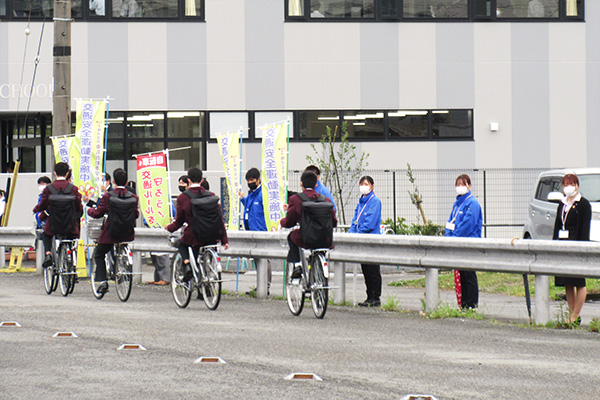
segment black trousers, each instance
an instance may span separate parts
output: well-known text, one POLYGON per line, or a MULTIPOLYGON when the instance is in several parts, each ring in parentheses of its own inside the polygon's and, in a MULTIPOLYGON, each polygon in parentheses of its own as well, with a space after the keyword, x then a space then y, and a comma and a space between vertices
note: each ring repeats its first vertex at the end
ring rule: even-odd
POLYGON ((370 264, 361 264, 362 272, 364 276, 366 286, 367 300, 380 300, 381 293, 382 287, 382 279, 380 269, 380 265, 370 264))
POLYGON ((113 244, 98 244, 94 250, 93 256, 96 266, 95 281, 98 282, 106 281, 107 279, 106 268, 105 255, 110 252, 113 248, 113 244))
POLYGON ((290 263, 298 263, 301 261, 300 258, 300 251, 298 246, 292 241, 291 237, 291 233, 290 233, 287 238, 289 246, 289 250, 287 258, 287 262, 290 263))
POLYGON ((475 271, 463 271, 459 270, 461 282, 462 292, 462 309, 471 308, 476 308, 478 305, 478 283, 477 276, 475 271))
POLYGON ((52 242, 53 236, 47 235, 47 234, 43 232, 42 235, 42 239, 44 247, 45 252, 51 252, 52 250, 52 242))

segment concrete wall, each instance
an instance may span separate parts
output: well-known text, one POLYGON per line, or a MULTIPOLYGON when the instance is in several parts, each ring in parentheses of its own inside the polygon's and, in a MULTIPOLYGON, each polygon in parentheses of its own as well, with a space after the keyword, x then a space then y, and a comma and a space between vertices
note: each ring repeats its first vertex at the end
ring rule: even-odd
MULTIPOLYGON (((416 168, 431 168, 599 166, 600 143, 600 49, 600 2, 586 1, 586 22, 452 23, 284 23, 284 2, 280 0, 206 0, 206 22, 73 23, 73 97, 113 97, 110 110, 256 110, 474 108, 474 142, 365 142, 358 146, 369 151, 372 168, 402 168, 408 160, 416 168), (489 132, 490 121, 500 123, 498 132, 489 132)), ((18 93, 25 42, 24 21, 0 24, 0 82, 0 111, 24 110, 26 102, 18 93)), ((51 111, 52 25, 46 24, 31 110, 51 111)), ((29 84, 42 23, 32 22, 23 80, 29 84)), ((292 144, 292 165, 304 165, 306 144, 292 144)), ((209 149, 208 169, 219 168, 218 161, 209 149)), ((247 152, 247 163, 256 163, 247 152)))

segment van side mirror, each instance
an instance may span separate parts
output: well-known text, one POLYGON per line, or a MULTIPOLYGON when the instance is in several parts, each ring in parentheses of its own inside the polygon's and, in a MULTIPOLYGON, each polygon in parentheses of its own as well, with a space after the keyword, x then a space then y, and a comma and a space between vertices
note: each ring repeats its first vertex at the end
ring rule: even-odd
POLYGON ((547 197, 547 200, 551 202, 558 203, 564 198, 564 195, 560 192, 550 192, 547 197))

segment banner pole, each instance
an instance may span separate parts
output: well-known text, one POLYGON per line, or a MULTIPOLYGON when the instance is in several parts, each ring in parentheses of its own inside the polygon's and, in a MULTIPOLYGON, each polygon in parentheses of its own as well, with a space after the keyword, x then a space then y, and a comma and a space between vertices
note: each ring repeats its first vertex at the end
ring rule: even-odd
MULTIPOLYGON (((243 150, 243 131, 244 130, 240 129, 240 159, 239 163, 240 163, 239 167, 240 171, 239 175, 239 181, 240 187, 242 184, 242 172, 243 150)), ((237 198, 238 202, 238 219, 237 224, 238 230, 241 230, 241 202, 238 194, 237 198)))
MULTIPOLYGON (((288 203, 289 181, 289 130, 290 120, 288 116, 287 123, 287 135, 286 139, 287 143, 286 171, 286 187, 285 192, 286 204, 288 203)), ((284 260, 283 269, 283 289, 282 291, 284 299, 286 296, 286 288, 287 276, 286 278, 287 270, 287 260, 284 260)))
POLYGON ((102 181, 103 183, 104 179, 106 171, 107 149, 108 129, 109 125, 108 121, 109 117, 109 97, 105 98, 106 106, 105 127, 104 149, 103 166, 103 172, 102 181))
POLYGON ((169 203, 169 214, 170 218, 173 217, 172 214, 173 205, 172 201, 172 197, 170 179, 170 164, 169 149, 164 149, 162 153, 166 155, 167 175, 167 182, 169 203))

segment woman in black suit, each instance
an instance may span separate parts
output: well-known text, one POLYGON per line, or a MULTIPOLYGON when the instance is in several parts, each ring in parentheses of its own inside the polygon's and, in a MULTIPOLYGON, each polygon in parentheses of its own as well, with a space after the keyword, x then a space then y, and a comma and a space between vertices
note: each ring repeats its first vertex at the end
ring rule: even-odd
MULTIPOLYGON (((565 240, 586 241, 590 241, 590 228, 592 213, 591 206, 588 200, 583 197, 579 192, 579 178, 574 174, 568 174, 563 177, 562 184, 565 197, 560 203, 558 207, 554 228, 553 240, 565 240)), ((585 278, 555 277, 555 286, 564 286, 570 314, 569 322, 579 324, 581 323, 580 313, 587 295, 585 278)))

